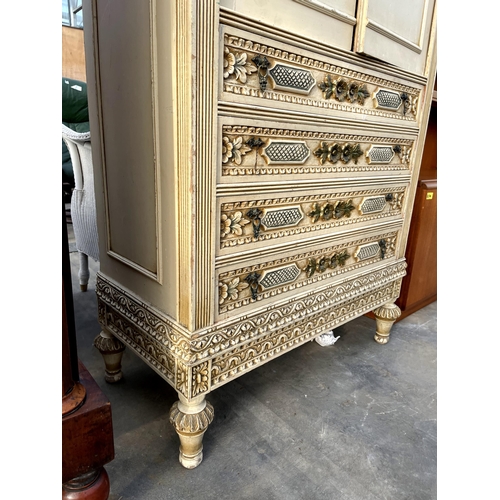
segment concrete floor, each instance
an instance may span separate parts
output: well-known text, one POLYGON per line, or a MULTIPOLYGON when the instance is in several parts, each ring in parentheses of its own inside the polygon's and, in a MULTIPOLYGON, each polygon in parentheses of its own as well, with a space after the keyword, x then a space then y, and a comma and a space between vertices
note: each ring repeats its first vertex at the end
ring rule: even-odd
POLYGON ((198 468, 186 471, 178 462, 178 438, 168 419, 169 408, 178 398, 173 388, 128 349, 122 362, 124 377, 117 385, 104 382, 104 366, 100 354, 91 344, 99 331, 94 275, 99 266, 90 259, 91 277, 87 293, 80 292, 78 282, 78 259, 69 225, 70 251, 79 357, 111 402, 114 429, 115 459, 106 466, 111 485, 110 500, 260 499, 265 500, 428 500, 437 498, 436 394, 437 302, 394 324, 390 342, 383 347, 374 341, 375 321, 363 316, 335 330, 340 339, 332 347, 321 347, 315 342, 310 342, 223 386, 206 397, 215 408, 215 417, 204 437, 204 460, 198 468))

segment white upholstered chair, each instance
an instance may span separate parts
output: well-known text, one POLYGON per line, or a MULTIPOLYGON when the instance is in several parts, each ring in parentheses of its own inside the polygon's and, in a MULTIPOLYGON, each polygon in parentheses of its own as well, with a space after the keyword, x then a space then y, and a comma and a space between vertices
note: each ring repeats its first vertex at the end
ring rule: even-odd
POLYGON ((71 215, 76 244, 80 259, 79 280, 81 290, 86 292, 89 278, 88 256, 99 262, 98 236, 97 231, 92 159, 90 136, 90 132, 80 133, 76 132, 62 124, 62 137, 66 144, 70 153, 74 173, 75 185, 71 199, 71 215))

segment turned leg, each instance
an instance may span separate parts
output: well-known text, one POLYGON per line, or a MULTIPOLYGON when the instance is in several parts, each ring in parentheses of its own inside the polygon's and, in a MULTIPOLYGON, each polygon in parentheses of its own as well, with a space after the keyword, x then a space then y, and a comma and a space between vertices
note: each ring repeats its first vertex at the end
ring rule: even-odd
POLYGON ((80 287, 81 291, 87 291, 88 284, 90 275, 88 264, 88 256, 80 251, 79 256, 80 265, 78 274, 80 287))
POLYGON ((108 474, 104 468, 100 468, 73 479, 67 482, 62 484, 62 500, 106 500, 109 498, 110 486, 108 474))
POLYGON ((99 351, 104 359, 105 367, 105 380, 110 383, 118 382, 122 377, 121 362, 125 346, 123 343, 111 334, 104 330, 102 330, 100 334, 94 339, 94 345, 99 351))
POLYGON ((205 395, 201 395, 188 401, 186 398, 179 393, 179 401, 175 402, 172 407, 170 413, 170 421, 173 425, 180 439, 180 446, 179 461, 185 468, 192 469, 198 466, 201 462, 203 458, 202 445, 203 436, 208 426, 212 422, 214 415, 214 410, 211 404, 205 400, 205 395))
POLYGON ((375 341, 380 344, 386 344, 389 340, 390 332, 393 324, 401 314, 400 308, 395 303, 389 303, 381 306, 373 311, 376 318, 376 333, 374 337, 375 341))

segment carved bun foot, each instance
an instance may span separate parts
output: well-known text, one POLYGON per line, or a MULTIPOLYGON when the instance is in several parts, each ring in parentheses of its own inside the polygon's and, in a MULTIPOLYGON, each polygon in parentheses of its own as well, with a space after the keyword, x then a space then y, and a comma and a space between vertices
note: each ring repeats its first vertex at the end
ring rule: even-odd
POLYGON ((94 340, 93 345, 98 349, 102 356, 105 364, 105 380, 109 383, 115 383, 122 379, 121 362, 125 346, 120 340, 105 331, 102 331, 94 340))
POLYGON ((380 344, 384 344, 388 343, 391 329, 394 323, 401 314, 401 311, 399 307, 393 303, 388 303, 374 310, 373 312, 376 318, 376 333, 374 337, 375 341, 380 344))
POLYGON ((62 500, 105 500, 109 499, 110 485, 108 474, 104 468, 100 468, 99 470, 90 472, 65 483, 63 483, 62 490, 62 500))
POLYGON ((192 469, 198 466, 202 462, 203 456, 202 452, 203 448, 202 442, 204 434, 209 425, 212 421, 214 416, 214 410, 211 404, 205 400, 205 395, 201 396, 188 402, 183 396, 179 395, 180 401, 175 402, 172 407, 170 413, 170 421, 173 425, 180 439, 179 460, 182 465, 188 469, 192 469))

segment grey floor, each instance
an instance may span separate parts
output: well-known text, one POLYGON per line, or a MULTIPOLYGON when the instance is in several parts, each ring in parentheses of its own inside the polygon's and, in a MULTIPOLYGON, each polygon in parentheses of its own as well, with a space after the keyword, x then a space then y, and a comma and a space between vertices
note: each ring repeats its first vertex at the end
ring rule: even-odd
POLYGON ((437 498, 436 387, 437 303, 433 303, 394 325, 390 342, 383 347, 373 341, 374 320, 363 316, 335 330, 340 339, 332 347, 321 347, 315 342, 310 342, 227 384, 208 396, 215 410, 215 417, 204 437, 204 460, 198 468, 186 471, 178 462, 178 438, 168 419, 169 408, 177 398, 176 393, 165 381, 130 351, 126 351, 123 358, 124 379, 115 385, 104 382, 104 367, 99 352, 91 345, 99 330, 95 290, 95 273, 99 266, 90 259, 91 277, 87 293, 80 292, 77 278, 78 261, 69 224, 70 252, 79 357, 111 402, 113 416, 115 459, 106 466, 111 485, 110 500, 271 499, 298 500, 425 500, 437 498))

